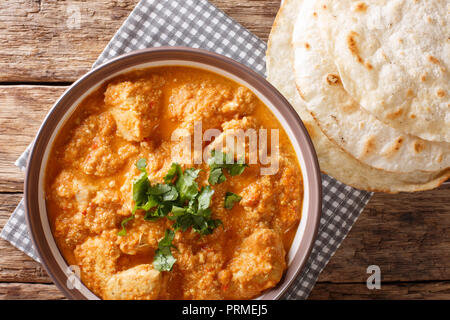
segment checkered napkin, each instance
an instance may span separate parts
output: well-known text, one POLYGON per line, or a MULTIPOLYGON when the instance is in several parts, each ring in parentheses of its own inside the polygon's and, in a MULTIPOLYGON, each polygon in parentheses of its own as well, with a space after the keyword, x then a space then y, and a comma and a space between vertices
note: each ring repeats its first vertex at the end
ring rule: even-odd
MULTIPOLYGON (((224 13, 205 0, 142 0, 136 7, 107 46, 93 66, 99 65, 116 56, 137 49, 161 46, 187 46, 195 48, 201 48, 225 55, 246 65, 262 75, 265 75, 265 58, 266 44, 224 13)), ((323 206, 319 232, 310 256, 304 269, 284 296, 285 299, 306 299, 313 287, 320 273, 342 242, 370 198, 371 194, 345 185, 326 175, 322 175, 323 193, 323 206)), ((40 261, 29 236, 25 220, 24 205, 22 200, 1 232, 0 236, 36 260, 40 261)), ((23 170, 26 168, 30 146, 15 163, 23 170)))

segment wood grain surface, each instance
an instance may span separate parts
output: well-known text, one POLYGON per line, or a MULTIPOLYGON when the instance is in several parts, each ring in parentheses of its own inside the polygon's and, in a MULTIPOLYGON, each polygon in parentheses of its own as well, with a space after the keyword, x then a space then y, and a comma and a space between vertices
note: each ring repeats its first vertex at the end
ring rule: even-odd
MULTIPOLYGON (((2 0, 0 6, 0 227, 2 228, 22 196, 23 186, 23 173, 13 165, 14 161, 32 140, 50 107, 69 84, 91 68, 92 64, 138 1, 134 0, 51 1, 47 0, 2 0), (71 25, 70 18, 74 11, 80 12, 81 22, 80 27, 71 25)), ((388 195, 376 193, 335 255, 322 273, 311 295, 310 299, 450 299, 450 185, 445 185, 436 190, 411 194, 388 195), (367 274, 366 270, 369 265, 377 265, 381 268, 382 281, 380 290, 369 290, 366 285, 367 274)), ((0 239, 0 299, 60 299, 64 298, 40 265, 5 241, 0 239)), ((266 40, 279 5, 279 0, 214 0, 213 3, 261 38, 266 40)))

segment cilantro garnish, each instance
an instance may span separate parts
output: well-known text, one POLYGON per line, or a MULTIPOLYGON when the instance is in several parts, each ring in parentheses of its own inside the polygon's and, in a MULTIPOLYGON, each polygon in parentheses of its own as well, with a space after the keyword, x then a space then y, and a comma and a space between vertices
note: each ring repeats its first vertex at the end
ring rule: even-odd
POLYGON ((214 190, 212 190, 210 186, 205 186, 207 187, 203 187, 199 195, 198 200, 198 210, 200 211, 208 209, 210 205, 212 195, 214 194, 214 190))
POLYGON ((198 185, 195 181, 200 171, 199 169, 194 169, 190 168, 185 170, 184 173, 181 173, 181 168, 177 169, 178 173, 178 178, 176 182, 176 187, 180 194, 180 198, 183 202, 183 200, 191 200, 195 198, 198 194, 198 185))
POLYGON ((225 175, 224 175, 221 167, 216 168, 212 169, 211 170, 209 176, 208 182, 212 185, 214 185, 222 183, 226 181, 226 179, 225 175))
MULTIPOLYGON (((190 228, 202 235, 209 235, 219 226, 223 224, 221 220, 212 218, 211 202, 214 191, 209 185, 199 188, 197 181, 200 169, 188 168, 183 171, 179 164, 173 162, 164 179, 164 183, 151 184, 148 178, 146 159, 139 159, 135 166, 142 172, 133 182, 133 200, 135 204, 131 215, 121 222, 122 229, 118 232, 119 236, 126 236, 126 225, 135 218, 135 211, 140 210, 145 211, 144 220, 151 221, 166 217, 173 221, 172 230, 167 228, 164 238, 159 241, 158 248, 155 253, 153 265, 156 270, 163 271, 171 271, 176 260, 173 256, 171 250, 174 237, 177 230, 185 231, 190 228)), ((208 163, 210 167, 209 184, 214 185, 226 181, 224 170, 232 176, 241 175, 248 165, 240 161, 234 163, 230 155, 213 150, 208 163)), ((227 191, 224 205, 226 209, 231 209, 235 203, 241 200, 241 196, 227 191)))
POLYGON ((173 230, 167 229, 164 238, 158 242, 158 248, 155 252, 153 266, 156 270, 161 271, 171 271, 176 261, 172 254, 171 249, 176 247, 172 244, 175 234, 173 230))
POLYGON ((214 193, 210 186, 203 187, 199 192, 199 187, 196 181, 200 171, 199 169, 189 168, 183 171, 179 164, 173 163, 167 174, 164 178, 165 183, 160 183, 152 185, 148 179, 148 175, 146 169, 146 159, 141 159, 135 164, 141 173, 133 182, 133 199, 135 203, 131 216, 123 220, 121 224, 122 229, 118 234, 122 236, 126 235, 125 225, 134 218, 136 210, 145 210, 144 220, 151 221, 166 217, 174 221, 173 227, 176 231, 180 229, 184 231, 191 227, 197 232, 203 235, 211 234, 215 228, 221 224, 221 220, 215 220, 211 218, 212 211, 209 207, 211 202, 211 198, 214 193))
POLYGON ((146 160, 142 158, 136 163, 136 167, 142 172, 133 182, 133 200, 135 203, 132 213, 132 215, 122 220, 121 224, 122 230, 117 234, 120 236, 126 236, 126 228, 127 223, 134 219, 136 210, 141 209, 145 210, 149 210, 157 204, 155 200, 147 195, 147 191, 150 186, 146 169, 146 160))
POLYGON ((149 195, 157 197, 157 196, 161 197, 162 202, 163 201, 175 201, 178 197, 178 192, 175 186, 170 185, 166 184, 157 184, 149 187, 148 192, 149 195))
POLYGON ((227 209, 232 209, 235 203, 240 201, 242 198, 242 197, 238 195, 231 192, 226 192, 224 204, 224 207, 227 209))
POLYGON ((161 184, 151 185, 148 176, 146 169, 147 164, 145 159, 142 158, 137 161, 136 166, 142 173, 133 181, 133 200, 135 203, 131 216, 125 219, 121 222, 122 230, 117 234, 120 236, 126 236, 126 231, 125 227, 127 223, 135 218, 135 212, 138 210, 142 210, 146 211, 144 218, 146 220, 156 220, 167 215, 172 210, 171 202, 176 200, 179 197, 177 189, 172 185, 166 184, 161 184))
POLYGON ((138 206, 144 203, 147 197, 147 191, 150 185, 147 174, 146 172, 142 172, 133 182, 133 200, 137 206, 138 206))
POLYGON ((208 181, 211 185, 214 185, 222 183, 226 181, 226 178, 224 174, 224 169, 232 176, 241 175, 245 169, 248 165, 244 163, 244 159, 239 159, 235 164, 230 154, 225 153, 216 150, 212 150, 210 159, 208 159, 208 164, 210 168, 210 173, 208 181))
POLYGON ((129 217, 123 220, 122 219, 121 225, 122 229, 118 233, 119 236, 125 236, 126 234, 126 229, 125 227, 129 221, 133 220, 135 218, 134 214, 129 217))
POLYGON ((180 167, 177 163, 172 163, 171 167, 168 172, 164 178, 164 182, 167 183, 171 183, 180 171, 181 168, 180 167))
POLYGON ((168 216, 169 219, 175 221, 173 225, 174 230, 180 230, 185 231, 190 227, 202 235, 207 235, 212 233, 215 228, 222 224, 221 220, 211 218, 212 211, 210 207, 211 199, 214 192, 209 185, 202 188, 198 196, 190 200, 187 205, 182 207, 178 206, 174 206, 172 210, 172 215, 168 216))

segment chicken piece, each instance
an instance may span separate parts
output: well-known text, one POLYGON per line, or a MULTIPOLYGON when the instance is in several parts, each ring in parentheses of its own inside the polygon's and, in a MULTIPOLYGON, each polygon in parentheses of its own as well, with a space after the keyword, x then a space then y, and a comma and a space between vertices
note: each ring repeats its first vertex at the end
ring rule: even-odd
POLYGON ((127 232, 125 236, 121 236, 117 238, 117 243, 121 251, 122 252, 129 255, 135 255, 140 253, 151 252, 157 249, 159 240, 164 237, 166 226, 166 221, 163 219, 156 221, 149 222, 144 220, 142 214, 137 214, 135 219, 127 225, 127 232))
POLYGON ((123 167, 127 160, 137 152, 136 146, 129 144, 125 144, 123 140, 118 142, 114 138, 116 130, 116 124, 112 115, 108 112, 103 112, 97 115, 89 117, 83 121, 81 125, 71 132, 72 137, 65 147, 62 156, 62 160, 69 166, 79 167, 86 175, 93 175, 101 177, 110 176, 116 173, 123 167))
POLYGON ((173 251, 177 260, 176 267, 183 275, 183 299, 191 300, 194 299, 222 299, 221 285, 217 278, 218 273, 226 262, 226 256, 223 249, 226 236, 222 228, 217 228, 213 233, 207 236, 201 236, 192 230, 184 232, 177 232, 174 240, 174 244, 178 249, 173 251))
POLYGON ((102 113, 92 115, 84 119, 77 119, 77 121, 82 121, 80 125, 70 132, 70 139, 66 146, 63 148, 62 160, 68 165, 76 164, 78 161, 82 161, 87 153, 94 149, 103 137, 109 137, 114 134, 116 127, 114 119, 107 111, 102 113))
POLYGON ((117 261, 120 256, 120 251, 118 247, 113 241, 116 231, 112 232, 105 232, 100 236, 90 237, 85 242, 80 245, 78 245, 74 251, 74 255, 77 262, 81 269, 82 281, 97 294, 101 295, 103 289, 110 277, 117 272, 117 261))
POLYGON ((121 221, 120 213, 122 208, 120 193, 115 190, 106 190, 98 190, 96 194, 92 199, 87 209, 83 212, 84 218, 84 223, 89 229, 91 233, 101 234, 103 230, 115 229, 115 228, 121 221))
POLYGON ((262 221, 269 222, 272 228, 283 233, 296 226, 301 217, 301 204, 302 206, 301 196, 303 192, 302 185, 298 182, 302 174, 295 165, 296 159, 292 159, 281 153, 279 160, 279 169, 277 173, 272 175, 264 175, 259 177, 253 182, 243 189, 241 193, 242 199, 239 204, 243 207, 250 219, 257 221, 262 221))
POLYGON ((273 192, 279 192, 279 197, 278 210, 275 214, 273 224, 283 232, 286 232, 297 225, 301 218, 301 212, 303 193, 303 186, 301 182, 302 176, 298 166, 296 166, 297 159, 281 154, 279 163, 280 165, 278 176, 276 174, 277 180, 276 186, 273 190, 273 192))
POLYGON ((174 89, 169 101, 169 113, 174 117, 181 120, 206 120, 215 121, 222 112, 222 106, 228 101, 232 99, 232 91, 229 87, 214 83, 215 84, 210 83, 206 84, 202 83, 189 83, 174 89))
POLYGON ((253 117, 244 117, 241 119, 234 119, 223 123, 222 126, 223 131, 214 140, 214 141, 207 146, 207 154, 210 155, 212 150, 220 150, 223 152, 233 155, 235 159, 239 159, 245 154, 245 162, 253 164, 257 163, 258 158, 257 151, 258 145, 257 136, 258 132, 257 130, 259 125, 257 120, 253 117))
POLYGON ((102 133, 109 133, 110 130, 115 130, 115 126, 114 121, 109 121, 108 117, 103 114, 98 115, 92 115, 84 119, 76 118, 82 123, 70 132, 70 140, 64 147, 62 151, 62 161, 67 165, 77 164, 77 162, 82 161, 91 148, 94 140, 97 135, 102 135, 102 133), (110 128, 112 124, 114 128, 110 128))
POLYGON ((238 87, 235 93, 233 100, 228 102, 222 107, 222 111, 226 113, 238 113, 241 115, 247 115, 251 114, 255 110, 257 103, 257 98, 248 88, 242 87, 238 87))
POLYGON ((129 141, 140 141, 149 136, 158 125, 158 120, 163 94, 161 88, 165 81, 160 76, 155 76, 149 79, 133 81, 126 81, 108 85, 105 95, 105 104, 111 107, 111 112, 116 122, 118 135, 129 141))
POLYGON ((119 171, 124 166, 128 159, 137 153, 137 148, 133 145, 124 145, 116 150, 108 140, 110 139, 102 139, 103 141, 94 144, 95 148, 90 151, 81 166, 83 172, 89 175, 95 175, 101 177, 111 176, 119 171))
POLYGON ((54 234, 56 238, 60 239, 62 245, 71 250, 78 244, 82 243, 88 235, 89 229, 85 226, 83 213, 87 209, 90 202, 97 192, 96 188, 86 183, 82 178, 77 176, 70 170, 63 170, 57 176, 51 188, 54 192, 48 193, 48 197, 52 198, 52 202, 58 211, 55 221, 55 226, 54 234))
POLYGON ((76 175, 71 169, 67 169, 61 171, 57 176, 51 188, 55 193, 49 193, 50 196, 61 205, 59 206, 72 209, 77 209, 81 211, 87 208, 89 202, 95 195, 98 188, 89 184, 82 176, 76 175), (76 203, 72 203, 74 199, 76 203))
POLYGON ((89 233, 101 234, 104 230, 113 229, 120 223, 121 217, 117 215, 122 213, 122 201, 119 192, 112 189, 99 190, 98 185, 93 184, 89 184, 85 177, 73 173, 69 168, 60 172, 51 188, 56 191, 50 194, 58 208, 59 212, 55 220, 55 236, 61 239, 65 246, 72 249, 77 245, 83 242, 89 233))
POLYGON ((114 275, 107 281, 103 294, 103 299, 114 300, 153 300, 158 298, 162 285, 162 277, 161 272, 153 269, 151 265, 146 264, 142 264, 121 272, 114 275))
POLYGON ((278 209, 280 192, 274 191, 277 185, 277 182, 274 176, 267 175, 258 177, 256 181, 253 182, 243 189, 243 190, 240 194, 242 198, 239 204, 243 207, 250 219, 257 221, 263 221, 270 222, 277 213, 278 209))
POLYGON ((81 243, 88 237, 89 233, 89 229, 85 226, 84 221, 84 215, 80 212, 73 213, 71 212, 63 212, 57 216, 55 220, 55 225, 54 236, 59 240, 59 244, 70 250, 74 250, 75 246, 81 243))
POLYGON ((255 297, 264 290, 276 285, 280 280, 286 267, 285 256, 285 252, 282 241, 279 235, 271 229, 259 229, 243 241, 240 247, 235 254, 228 267, 232 275, 229 285, 225 286, 227 295, 239 299, 247 299, 255 297))
POLYGON ((255 109, 258 101, 255 95, 249 90, 243 87, 234 88, 220 83, 197 83, 193 82, 173 89, 172 93, 169 99, 169 115, 174 118, 184 122, 192 122, 196 120, 201 120, 204 130, 211 128, 219 128, 224 121, 244 115, 250 115, 255 109))

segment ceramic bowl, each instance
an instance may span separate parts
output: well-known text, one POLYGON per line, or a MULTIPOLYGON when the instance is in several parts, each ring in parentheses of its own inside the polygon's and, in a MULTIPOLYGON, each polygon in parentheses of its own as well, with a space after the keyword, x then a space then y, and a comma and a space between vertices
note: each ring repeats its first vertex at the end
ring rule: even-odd
POLYGON ((290 250, 287 256, 288 268, 279 284, 261 295, 256 299, 278 299, 283 295, 304 266, 313 246, 319 224, 321 209, 321 177, 317 157, 310 138, 297 113, 284 97, 268 82, 261 76, 240 63, 220 55, 202 50, 177 47, 164 47, 134 51, 114 59, 92 70, 73 84, 58 100, 45 119, 38 133, 31 152, 25 180, 25 202, 28 227, 35 247, 48 274, 67 297, 71 299, 99 299, 85 285, 73 286, 73 268, 69 267, 60 252, 53 237, 47 216, 44 185, 44 178, 51 147, 58 133, 82 100, 109 79, 121 74, 138 69, 161 66, 187 66, 205 69, 229 78, 245 86, 254 92, 270 109, 283 126, 291 141, 298 158, 304 179, 304 197, 301 220, 290 250))

